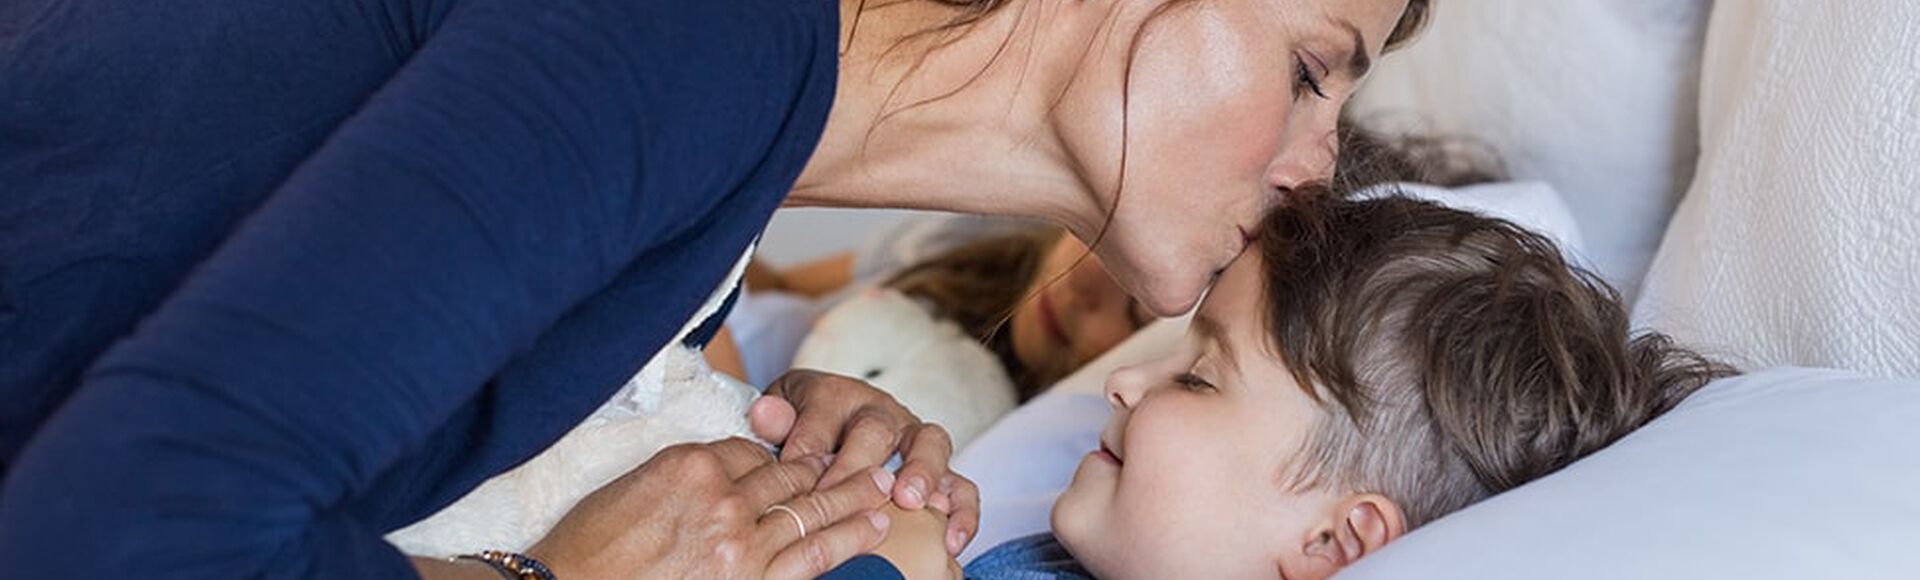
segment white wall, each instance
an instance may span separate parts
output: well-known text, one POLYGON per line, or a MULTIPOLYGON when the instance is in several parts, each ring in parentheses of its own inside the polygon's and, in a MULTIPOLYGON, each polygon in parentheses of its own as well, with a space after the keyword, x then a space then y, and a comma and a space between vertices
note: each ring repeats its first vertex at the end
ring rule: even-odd
POLYGON ((840 251, 854 249, 878 232, 924 212, 900 210, 848 209, 797 208, 778 210, 770 223, 757 252, 760 258, 776 266, 790 266, 840 251))

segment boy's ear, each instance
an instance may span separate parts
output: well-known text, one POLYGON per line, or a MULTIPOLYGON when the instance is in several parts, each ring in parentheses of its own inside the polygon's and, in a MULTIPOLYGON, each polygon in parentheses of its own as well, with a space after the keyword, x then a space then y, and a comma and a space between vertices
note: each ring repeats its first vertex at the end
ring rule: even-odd
POLYGON ((1364 556, 1372 554, 1403 535, 1407 529, 1404 514, 1392 500, 1377 494, 1356 494, 1338 502, 1324 525, 1313 529, 1302 549, 1316 565, 1328 567, 1333 571, 1346 567, 1364 556))

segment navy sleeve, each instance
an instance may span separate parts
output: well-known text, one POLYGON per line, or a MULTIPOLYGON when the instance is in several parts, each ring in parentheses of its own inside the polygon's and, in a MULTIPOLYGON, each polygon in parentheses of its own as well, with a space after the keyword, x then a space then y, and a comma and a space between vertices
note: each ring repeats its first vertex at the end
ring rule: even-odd
MULTIPOLYGON (((673 277, 634 266, 744 201, 733 196, 785 144, 797 91, 829 64, 833 28, 819 1, 461 0, 429 40, 132 334, 102 358, 20 454, 0 496, 0 556, 10 577, 405 577, 413 574, 405 558, 380 538, 387 526, 356 511, 401 462, 430 444, 491 445, 487 432, 447 439, 447 424, 516 359, 536 350, 554 327, 626 276, 673 277)), ((715 279, 687 279, 645 298, 668 314, 653 319, 663 341, 714 287, 715 279)), ((557 437, 569 424, 548 424, 542 428, 557 437)))
POLYGON ((905 580, 903 574, 887 560, 877 555, 864 555, 855 558, 835 569, 819 577, 819 580, 905 580))

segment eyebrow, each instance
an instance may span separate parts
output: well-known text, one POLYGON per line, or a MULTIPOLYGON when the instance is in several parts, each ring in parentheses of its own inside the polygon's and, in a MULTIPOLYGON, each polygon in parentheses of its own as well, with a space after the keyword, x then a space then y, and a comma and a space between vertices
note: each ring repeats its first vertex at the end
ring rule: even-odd
POLYGON ((1191 324, 1192 328, 1202 339, 1217 345, 1226 357, 1229 365, 1237 371, 1238 367, 1238 359, 1232 346, 1226 339, 1224 329, 1218 322, 1203 314, 1195 314, 1191 324))
POLYGON ((1366 50, 1367 42, 1362 32, 1351 22, 1345 19, 1335 18, 1334 23, 1348 32, 1352 41, 1352 46, 1347 66, 1347 71, 1351 78, 1356 80, 1364 77, 1370 71, 1372 60, 1366 50))

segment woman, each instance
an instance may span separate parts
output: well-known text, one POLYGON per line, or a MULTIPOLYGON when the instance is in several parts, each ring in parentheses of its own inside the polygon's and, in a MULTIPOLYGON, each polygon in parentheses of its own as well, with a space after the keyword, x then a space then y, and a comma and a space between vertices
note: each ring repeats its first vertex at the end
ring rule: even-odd
MULTIPOLYGON (((518 0, 190 3, 17 0, 0 7, 0 159, 5 347, 0 390, 11 401, 0 427, 0 553, 16 576, 381 576, 486 577, 489 563, 406 560, 378 535, 422 516, 544 447, 604 400, 697 309, 784 198, 797 205, 915 207, 1045 217, 1088 240, 1133 296, 1161 315, 1190 308, 1212 276, 1246 246, 1245 229, 1280 194, 1327 173, 1335 115, 1370 60, 1411 32, 1427 2, 1320 0, 902 2, 868 8, 809 0, 562 2, 518 0)), ((938 432, 846 379, 799 375, 755 407, 756 430, 787 443, 778 462, 739 440, 673 449, 589 497, 532 554, 568 579, 635 573, 664 577, 809 576, 869 548, 886 527, 876 498, 836 484, 907 448, 892 497, 912 509, 949 478, 938 432)), ((970 531, 963 486, 950 495, 959 545, 970 531)))

